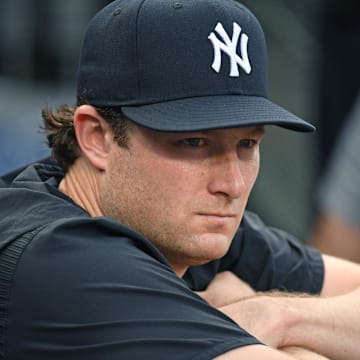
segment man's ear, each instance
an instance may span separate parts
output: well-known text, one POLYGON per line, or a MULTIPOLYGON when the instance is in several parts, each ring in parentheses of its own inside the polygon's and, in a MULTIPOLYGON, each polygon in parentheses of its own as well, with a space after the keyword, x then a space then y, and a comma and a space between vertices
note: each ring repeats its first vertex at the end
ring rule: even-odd
POLYGON ((99 170, 103 170, 106 168, 107 162, 111 148, 111 144, 113 137, 111 129, 109 125, 98 113, 95 108, 89 105, 81 105, 76 110, 74 116, 74 128, 78 143, 85 156, 92 165, 99 170))

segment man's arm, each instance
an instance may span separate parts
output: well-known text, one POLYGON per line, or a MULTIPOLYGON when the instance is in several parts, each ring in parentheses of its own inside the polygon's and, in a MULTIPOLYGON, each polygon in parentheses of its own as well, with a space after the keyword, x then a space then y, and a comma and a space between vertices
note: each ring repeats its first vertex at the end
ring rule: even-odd
POLYGON ((215 358, 215 360, 239 360, 243 359, 262 360, 264 359, 269 360, 292 360, 296 359, 301 360, 326 360, 327 358, 320 355, 307 350, 297 348, 293 347, 283 351, 278 351, 262 345, 252 345, 241 348, 238 348, 215 358))
MULTIPOLYGON (((227 305, 232 304, 244 299, 252 298, 256 293, 248 284, 244 282, 231 272, 225 271, 217 274, 205 291, 198 292, 198 294, 206 300, 211 305, 220 309, 220 310, 227 305)), ((268 347, 260 346, 251 346, 231 351, 218 359, 233 359, 242 358, 246 356, 255 359, 259 355, 259 359, 275 357, 275 359, 281 359, 286 353, 291 354, 293 359, 311 360, 310 359, 316 360, 327 359, 323 356, 308 350, 297 346, 283 347, 280 352, 275 352, 268 347)), ((276 322, 277 316, 273 316, 262 328, 264 330, 268 330, 271 335, 274 325, 281 324, 276 322), (275 319, 275 324, 272 323, 275 319)), ((258 315, 247 314, 256 321, 258 315)), ((274 340, 271 345, 279 344, 278 338, 275 342, 274 340)), ((260 325, 263 319, 259 317, 260 325)), ((276 329, 274 334, 278 334, 276 329)))
POLYGON ((245 298, 254 296, 256 293, 253 288, 230 271, 224 271, 216 274, 216 275, 206 289, 206 290, 197 292, 198 296, 199 295, 211 305, 217 308, 233 303, 245 298))
POLYGON ((218 308, 230 317, 243 328, 271 347, 276 348, 291 346, 306 348, 318 352, 335 359, 360 359, 360 350, 357 344, 360 337, 360 311, 358 311, 358 304, 360 300, 360 265, 345 260, 323 255, 325 272, 321 297, 293 295, 279 293, 275 296, 254 296, 248 299, 252 294, 252 290, 233 274, 218 275, 205 291, 200 293, 210 304, 218 308))
POLYGON ((303 347, 312 351, 321 353, 332 359, 343 360, 360 359, 360 349, 357 342, 360 337, 360 311, 358 306, 360 299, 360 287, 352 292, 334 297, 321 298, 312 296, 287 296, 282 294, 258 296, 219 308, 242 327, 265 343, 275 348, 281 348, 289 346, 296 346, 303 347))
MULTIPOLYGON (((351 291, 360 286, 360 264, 355 263, 350 261, 327 255, 322 255, 324 263, 324 279, 322 289, 320 295, 324 297, 340 295, 351 291)), ((201 296, 213 306, 217 307, 235 302, 246 297, 254 295, 255 291, 246 283, 240 279, 233 273, 229 271, 225 271, 216 275, 205 291, 197 292, 201 296)))
POLYGON ((317 351, 321 351, 326 355, 332 359, 360 359, 360 353, 359 343, 360 335, 360 312, 359 308, 360 296, 360 287, 349 293, 333 297, 318 299, 314 298, 284 299, 295 313, 295 321, 287 333, 288 339, 287 341, 294 344, 302 343, 308 348, 317 351))
POLYGON ((360 280, 359 265, 343 260, 324 255, 325 275, 322 297, 294 294, 278 293, 270 296, 262 295, 256 296, 254 291, 245 284, 235 275, 229 272, 218 274, 206 290, 198 294, 204 298, 212 305, 217 307, 249 332, 271 347, 278 348, 292 346, 309 349, 319 352, 336 359, 360 359, 360 350, 357 344, 360 337, 360 312, 357 305, 360 301, 360 280))
POLYGON ((360 264, 355 263, 350 261, 334 257, 327 255, 323 255, 324 265, 324 281, 322 290, 320 296, 333 296, 345 293, 351 291, 360 286, 360 264))

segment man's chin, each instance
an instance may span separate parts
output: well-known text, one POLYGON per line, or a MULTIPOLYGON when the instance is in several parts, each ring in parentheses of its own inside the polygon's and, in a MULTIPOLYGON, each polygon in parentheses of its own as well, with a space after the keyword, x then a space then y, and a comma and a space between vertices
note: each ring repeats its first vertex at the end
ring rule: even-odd
POLYGON ((232 237, 227 236, 223 234, 214 233, 207 233, 209 234, 204 234, 198 237, 196 249, 194 252, 194 259, 199 263, 204 264, 209 262, 215 260, 222 258, 228 251, 231 245, 232 237))

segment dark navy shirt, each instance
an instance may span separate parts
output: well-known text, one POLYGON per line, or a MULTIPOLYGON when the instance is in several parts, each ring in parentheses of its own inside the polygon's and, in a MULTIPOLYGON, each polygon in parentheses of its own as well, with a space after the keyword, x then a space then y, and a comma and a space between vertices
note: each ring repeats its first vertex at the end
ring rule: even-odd
MULTIPOLYGON (((247 212, 228 253, 224 258, 205 265, 190 268, 183 279, 179 278, 159 251, 138 233, 115 221, 104 217, 93 218, 56 189, 61 177, 60 169, 50 164, 39 164, 28 168, 15 179, 9 188, 5 183, 0 190, 0 258, 17 239, 32 230, 41 227, 31 240, 24 245, 9 278, 9 288, 0 302, 0 353, 4 359, 50 360, 63 359, 109 360, 128 359, 209 359, 235 348, 260 342, 222 313, 213 308, 192 291, 205 289, 218 271, 231 270, 258 290, 274 289, 320 293, 323 280, 323 265, 321 255, 315 250, 305 246, 284 232, 266 227, 256 215, 247 212)), ((9 271, 0 264, 0 273, 9 271)))

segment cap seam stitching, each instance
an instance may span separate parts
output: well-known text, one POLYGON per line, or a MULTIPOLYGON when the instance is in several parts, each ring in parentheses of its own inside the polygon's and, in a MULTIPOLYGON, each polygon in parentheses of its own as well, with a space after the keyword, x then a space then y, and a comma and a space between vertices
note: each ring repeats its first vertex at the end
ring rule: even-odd
POLYGON ((139 98, 141 94, 140 93, 140 77, 139 64, 139 60, 138 36, 138 22, 139 16, 141 9, 144 4, 146 0, 142 0, 138 8, 136 15, 136 20, 135 24, 136 36, 135 41, 136 55, 135 53, 136 59, 136 66, 137 86, 137 98, 139 98))

